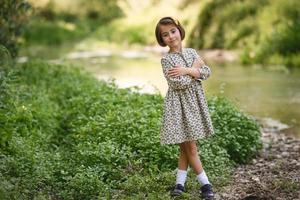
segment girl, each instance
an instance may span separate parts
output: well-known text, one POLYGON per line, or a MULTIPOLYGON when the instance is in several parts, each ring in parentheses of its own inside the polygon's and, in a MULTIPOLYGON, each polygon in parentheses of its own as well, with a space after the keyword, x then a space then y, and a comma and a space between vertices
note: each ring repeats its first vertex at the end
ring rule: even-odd
POLYGON ((203 90, 201 81, 207 79, 210 75, 210 69, 205 64, 193 48, 182 48, 182 41, 185 36, 185 31, 179 22, 170 17, 163 17, 157 24, 155 32, 157 41, 160 46, 169 46, 169 52, 161 59, 161 63, 164 75, 168 83, 169 88, 165 98, 161 132, 161 144, 179 144, 180 150, 178 161, 178 167, 175 187, 171 192, 171 196, 180 196, 184 190, 184 186, 186 179, 188 166, 191 166, 196 175, 199 182, 202 186, 200 190, 203 198, 210 199, 214 196, 211 185, 199 159, 196 140, 213 134, 213 128, 203 90))

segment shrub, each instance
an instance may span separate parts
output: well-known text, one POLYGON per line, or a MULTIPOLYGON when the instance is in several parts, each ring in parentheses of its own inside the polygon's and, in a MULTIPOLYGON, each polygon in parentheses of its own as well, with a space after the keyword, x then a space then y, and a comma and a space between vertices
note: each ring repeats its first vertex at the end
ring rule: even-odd
POLYGON ((4 0, 1 2, 0 13, 0 45, 4 45, 11 53, 12 57, 16 57, 18 52, 18 46, 19 40, 23 30, 25 24, 26 24, 30 9, 30 5, 27 1, 21 0, 17 0, 13 1, 9 0, 4 0))
POLYGON ((1 123, 0 130, 0 146, 2 147, 11 139, 12 135, 11 127, 7 126, 8 123, 11 123, 9 118, 8 117, 8 116, 10 109, 14 107, 14 102, 12 98, 12 92, 10 87, 11 81, 12 83, 14 79, 14 75, 13 73, 9 73, 5 71, 0 71, 0 119, 1 123))
POLYGON ((297 61, 294 56, 299 54, 299 20, 300 6, 299 1, 293 0, 289 1, 279 0, 255 0, 233 1, 217 0, 215 1, 208 1, 204 4, 198 17, 198 21, 195 26, 188 41, 189 45, 198 48, 222 48, 239 49, 243 51, 240 60, 244 63, 265 63, 274 64, 272 62, 276 61, 276 64, 284 64, 290 66, 299 66, 297 61), (273 59, 273 55, 281 57, 280 59, 273 59))
MULTIPOLYGON (((169 170, 176 168, 178 150, 176 146, 161 146, 159 139, 159 129, 163 98, 158 94, 142 94, 133 89, 120 89, 112 82, 106 82, 98 81, 77 69, 61 65, 52 65, 42 62, 30 62, 12 69, 9 73, 14 74, 15 78, 8 74, 1 76, 1 91, 6 91, 5 96, 0 96, 6 104, 0 110, 1 132, 10 137, 1 137, 2 147, 0 151, 0 183, 2 196, 8 199, 24 198, 73 199, 91 199, 104 198, 127 199, 132 195, 137 198, 166 198, 166 188, 171 184, 174 175, 169 170)), ((216 135, 206 140, 199 140, 199 150, 202 160, 208 173, 216 185, 226 184, 229 179, 233 164, 247 162, 259 147, 259 140, 258 127, 253 120, 237 110, 225 98, 211 98, 209 104, 213 121, 216 131, 216 135)))
POLYGON ((223 97, 214 97, 209 100, 209 105, 216 134, 215 141, 217 145, 225 149, 232 160, 236 163, 247 163, 256 153, 262 146, 260 139, 260 130, 258 125, 252 117, 246 114, 241 112, 231 103, 227 99, 223 97))

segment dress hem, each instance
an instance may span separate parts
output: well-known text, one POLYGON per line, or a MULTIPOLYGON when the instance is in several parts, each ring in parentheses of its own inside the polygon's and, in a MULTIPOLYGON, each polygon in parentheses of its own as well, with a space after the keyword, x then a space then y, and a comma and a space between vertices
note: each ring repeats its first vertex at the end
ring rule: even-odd
POLYGON ((187 139, 182 140, 178 142, 169 142, 171 143, 165 142, 160 142, 162 146, 163 145, 171 145, 180 144, 184 142, 191 141, 196 141, 198 140, 207 138, 212 136, 214 134, 209 134, 211 135, 206 135, 195 138, 187 139))

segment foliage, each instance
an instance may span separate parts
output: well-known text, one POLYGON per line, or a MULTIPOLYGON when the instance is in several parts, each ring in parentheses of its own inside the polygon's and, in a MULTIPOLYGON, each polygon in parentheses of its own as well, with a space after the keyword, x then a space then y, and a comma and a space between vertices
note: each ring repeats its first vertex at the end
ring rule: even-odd
MULTIPOLYGON (((112 82, 101 82, 75 68, 62 65, 52 65, 42 62, 36 61, 15 67, 10 71, 1 72, 0 81, 1 97, 0 114, 1 133, 0 166, 0 195, 5 199, 97 199, 101 198, 124 199, 137 198, 169 199, 167 189, 173 182, 174 174, 170 170, 176 167, 178 150, 177 146, 161 146, 159 140, 160 117, 162 113, 163 98, 158 94, 142 94, 134 89, 120 89, 112 82)), ((259 148, 259 134, 257 125, 252 119, 236 109, 225 99, 216 97, 209 100, 209 104, 216 132, 215 136, 199 142, 199 151, 207 172, 216 186, 228 183, 233 163, 243 163, 249 160, 259 148)), ((197 184, 193 182, 192 188, 196 189, 197 184)))
POLYGON ((268 33, 261 36, 261 38, 264 39, 259 47, 256 52, 254 59, 259 62, 269 62, 272 60, 272 56, 276 55, 283 58, 283 64, 287 64, 290 66, 299 66, 299 62, 293 59, 299 56, 300 50, 300 38, 299 34, 300 28, 300 5, 299 1, 286 1, 278 0, 267 8, 262 15, 270 18, 266 21, 272 24, 272 27, 268 33), (277 14, 278 16, 274 15, 277 14))
POLYGON ((299 1, 293 0, 289 1, 279 0, 254 0, 232 1, 219 0, 217 1, 207 1, 204 5, 199 15, 197 23, 189 39, 189 44, 196 48, 212 48, 239 49, 243 50, 241 60, 245 63, 272 63, 274 54, 282 58, 274 61, 291 66, 299 66, 298 61, 294 59, 299 53, 300 48, 299 28, 300 5, 299 1))
POLYGON ((59 45, 73 41, 73 42, 86 37, 94 31, 100 26, 108 25, 110 21, 121 16, 122 13, 115 0, 111 1, 104 0, 96 1, 98 0, 93 0, 88 3, 80 0, 66 2, 50 1, 43 6, 39 7, 33 3, 35 7, 35 14, 25 30, 24 37, 24 41, 26 45, 59 45))
POLYGON ((117 3, 117 0, 89 0, 88 4, 87 2, 83 0, 63 1, 53 0, 48 1, 44 1, 47 3, 36 2, 32 2, 32 4, 36 9, 36 13, 38 17, 47 21, 54 21, 59 20, 69 22, 73 22, 77 20, 81 20, 84 19, 88 20, 97 21, 102 24, 107 23, 116 18, 122 16, 122 12, 117 3))
MULTIPOLYGON (((38 50, 46 46, 54 47, 69 43, 73 44, 91 35, 95 30, 100 29, 100 37, 97 36, 96 40, 101 39, 104 33, 108 37, 116 31, 109 28, 111 21, 122 16, 122 12, 118 5, 116 0, 92 0, 87 3, 83 0, 67 1, 69 2, 52 0, 40 5, 42 2, 34 2, 32 3, 35 10, 35 15, 31 17, 31 19, 25 30, 23 38, 26 49, 34 47, 38 50)), ((35 53, 26 52, 30 54, 37 54, 35 53)), ((129 35, 133 35, 128 33, 125 36, 129 35)))
POLYGON ((68 22, 61 20, 50 21, 39 19, 35 17, 28 24, 25 30, 23 37, 24 41, 24 45, 28 46, 33 45, 46 45, 51 46, 60 45, 65 43, 77 41, 85 37, 91 33, 95 29, 94 27, 100 24, 90 21, 84 21, 76 20, 72 22, 68 22))
POLYGON ((219 146, 226 150, 231 159, 236 163, 247 163, 261 147, 259 126, 252 117, 240 111, 224 97, 215 97, 209 100, 209 105, 216 132, 216 136, 213 141, 216 142, 216 146, 219 146))
POLYGON ((10 50, 12 56, 16 58, 18 51, 18 46, 20 38, 21 35, 25 24, 26 24, 30 9, 30 5, 27 1, 21 0, 13 0, 15 1, 7 0, 3 0, 1 1, 0 12, 0 45, 3 45, 10 50))
POLYGON ((267 0, 260 1, 256 0, 252 1, 244 0, 246 1, 229 1, 220 0, 216 1, 210 1, 205 4, 200 13, 198 18, 198 22, 193 31, 190 38, 190 42, 191 45, 195 44, 194 46, 200 48, 234 48, 243 46, 243 40, 251 35, 259 34, 259 32, 255 31, 256 23, 253 23, 253 19, 262 8, 267 4, 267 0), (196 40, 196 45, 193 41, 196 40))
POLYGON ((99 27, 97 31, 93 34, 95 38, 113 43, 124 44, 145 44, 148 42, 149 38, 149 31, 146 27, 146 25, 131 25, 121 24, 123 23, 122 19, 121 21, 115 21, 111 23, 107 26, 99 27))
POLYGON ((53 0, 48 3, 36 9, 36 14, 34 19, 30 23, 25 35, 25 42, 28 46, 33 45, 45 45, 62 44, 70 41, 74 42, 88 38, 88 40, 103 41, 110 43, 127 46, 133 44, 138 44, 147 45, 156 43, 154 36, 154 32, 155 24, 160 16, 165 15, 165 8, 167 3, 170 13, 178 12, 182 17, 182 21, 186 29, 189 30, 191 25, 194 21, 195 15, 198 11, 197 7, 200 3, 196 1, 182 1, 175 3, 169 0, 165 1, 145 1, 125 0, 121 1, 93 0, 88 4, 82 0, 69 1, 69 3, 64 1, 53 0), (51 31, 51 35, 45 35, 51 31))

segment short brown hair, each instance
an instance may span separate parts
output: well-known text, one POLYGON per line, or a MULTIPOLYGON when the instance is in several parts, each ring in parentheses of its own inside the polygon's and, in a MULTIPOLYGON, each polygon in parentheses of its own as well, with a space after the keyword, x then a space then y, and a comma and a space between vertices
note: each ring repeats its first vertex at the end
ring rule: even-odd
POLYGON ((160 25, 175 25, 178 29, 180 33, 181 37, 181 39, 182 41, 185 37, 185 31, 183 27, 181 25, 178 20, 176 20, 171 17, 164 17, 160 19, 156 26, 155 32, 157 43, 158 41, 159 45, 165 47, 166 45, 163 40, 162 36, 161 35, 160 29, 160 25))

